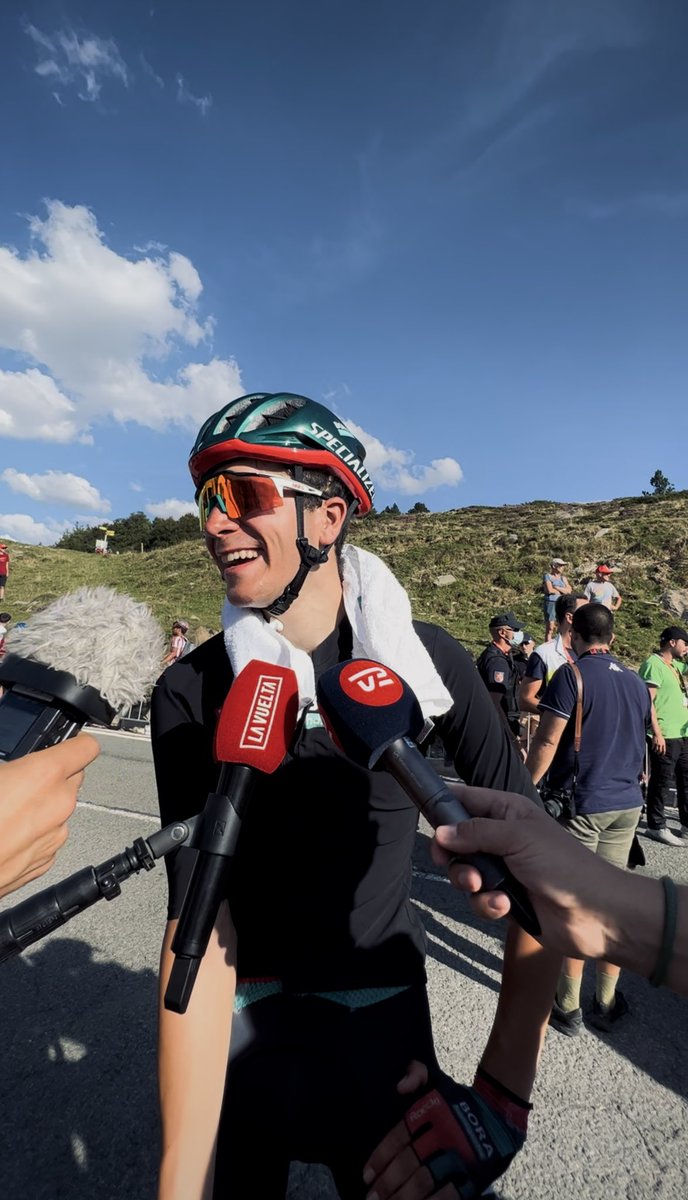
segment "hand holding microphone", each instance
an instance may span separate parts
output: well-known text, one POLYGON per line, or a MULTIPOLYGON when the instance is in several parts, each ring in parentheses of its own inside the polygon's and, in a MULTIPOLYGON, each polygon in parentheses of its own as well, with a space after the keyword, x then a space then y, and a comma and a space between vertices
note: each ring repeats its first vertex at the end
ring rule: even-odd
POLYGON ((15 762, 0 763, 0 897, 4 896, 43 874, 53 865, 57 852, 66 840, 68 820, 74 810, 84 770, 100 753, 98 743, 90 735, 83 734, 62 745, 54 747, 15 762))
MULTIPOLYGON (((450 791, 421 753, 416 740, 421 734, 425 724, 418 700, 405 682, 387 666, 369 660, 357 659, 341 663, 322 674, 316 688, 319 706, 331 735, 349 757, 367 769, 385 769, 394 776, 433 827, 458 824, 471 819, 459 798, 450 791)), ((512 914, 524 930, 536 938, 541 932, 536 915, 525 890, 509 872, 502 859, 489 853, 461 854, 461 860, 477 869, 482 879, 481 891, 501 891, 509 897, 512 914)))

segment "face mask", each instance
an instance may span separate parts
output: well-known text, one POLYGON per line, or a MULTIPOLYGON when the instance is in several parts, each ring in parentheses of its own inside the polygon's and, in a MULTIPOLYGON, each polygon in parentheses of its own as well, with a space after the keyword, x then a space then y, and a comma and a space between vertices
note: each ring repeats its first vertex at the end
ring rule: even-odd
POLYGON ((523 641, 524 636, 523 631, 515 631, 511 643, 512 646, 519 646, 523 641))

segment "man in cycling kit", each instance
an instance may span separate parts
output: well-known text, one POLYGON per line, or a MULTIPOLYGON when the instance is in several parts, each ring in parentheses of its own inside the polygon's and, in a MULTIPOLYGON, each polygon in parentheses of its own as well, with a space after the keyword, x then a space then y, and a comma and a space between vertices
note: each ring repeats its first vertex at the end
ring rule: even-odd
MULTIPOLYGON (((301 714, 287 758, 273 775, 260 776, 247 811, 227 891, 185 1015, 160 1010, 160 1085, 163 1131, 159 1200, 258 1195, 264 1200, 281 1200, 291 1160, 326 1163, 344 1200, 364 1197, 363 1166, 378 1142, 410 1106, 422 1112, 423 1096, 402 1096, 398 1086, 414 1059, 425 1065, 430 1089, 452 1088, 435 1059, 426 992, 424 930, 409 898, 417 810, 390 775, 357 767, 330 741, 314 703, 314 682, 326 668, 354 655, 385 661, 411 683, 463 780, 522 793, 538 803, 537 795, 465 650, 440 627, 412 621, 407 594, 379 558, 343 543, 350 518, 371 510, 373 491, 361 444, 330 410, 301 396, 255 394, 232 402, 204 423, 189 459, 205 541, 227 589, 222 632, 170 666, 158 682, 152 701, 153 748, 163 824, 199 812, 218 780, 212 750, 216 719, 234 677, 252 657, 298 667, 301 714)), ((498 1012, 474 1087, 462 1091, 490 1131, 496 1149, 475 1173, 477 1193, 503 1170, 524 1141, 529 1098, 560 962, 515 926, 509 931, 498 1012)), ((447 1107, 447 1120, 432 1136, 432 1154, 417 1143, 418 1164, 428 1161, 429 1188, 474 1175, 470 1153, 462 1151, 460 1109, 447 1107)), ((161 962, 161 994, 172 966, 171 942, 195 853, 184 847, 168 859, 169 915, 161 962)))

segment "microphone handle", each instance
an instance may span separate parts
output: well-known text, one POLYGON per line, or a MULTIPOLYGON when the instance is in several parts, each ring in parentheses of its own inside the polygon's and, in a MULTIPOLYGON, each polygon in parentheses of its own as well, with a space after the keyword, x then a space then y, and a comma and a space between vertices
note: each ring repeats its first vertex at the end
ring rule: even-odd
POLYGON ((146 839, 138 837, 133 845, 98 866, 88 866, 57 884, 36 894, 0 914, 0 964, 19 954, 29 946, 40 940, 101 899, 113 899, 120 894, 120 882, 142 869, 150 870, 158 858, 168 853, 189 838, 195 826, 196 817, 186 822, 179 821, 155 832, 146 839))
POLYGON ((0 963, 19 954, 30 945, 42 938, 100 899, 102 894, 97 881, 94 867, 89 866, 60 883, 33 896, 0 915, 0 963))
MULTIPOLYGON (((450 791, 410 738, 403 737, 397 739, 379 755, 378 763, 392 774, 434 828, 444 825, 455 825, 472 819, 458 798, 450 791)), ((481 891, 502 891, 509 897, 512 915, 526 932, 535 937, 541 936, 541 929, 527 892, 511 873, 502 859, 492 854, 478 853, 455 856, 456 860, 476 868, 482 877, 481 891)))
POLYGON ((194 836, 193 845, 198 854, 172 943, 172 950, 175 956, 164 997, 165 1009, 179 1013, 186 1012, 201 961, 206 951, 220 905, 226 894, 228 876, 241 829, 242 817, 255 781, 255 771, 248 766, 223 764, 217 792, 209 795, 194 836))

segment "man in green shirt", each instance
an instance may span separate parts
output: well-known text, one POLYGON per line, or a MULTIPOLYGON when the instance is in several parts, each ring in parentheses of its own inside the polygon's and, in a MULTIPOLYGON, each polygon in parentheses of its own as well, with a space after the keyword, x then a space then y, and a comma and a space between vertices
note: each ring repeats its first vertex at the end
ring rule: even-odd
POLYGON ((688 669, 684 660, 688 650, 688 632, 681 627, 672 626, 665 629, 660 636, 659 650, 648 657, 641 665, 638 673, 648 685, 656 718, 653 722, 654 733, 650 753, 650 777, 646 801, 648 834, 656 840, 666 845, 688 845, 688 669), (665 809, 669 789, 676 784, 681 831, 679 837, 667 827, 665 809))

